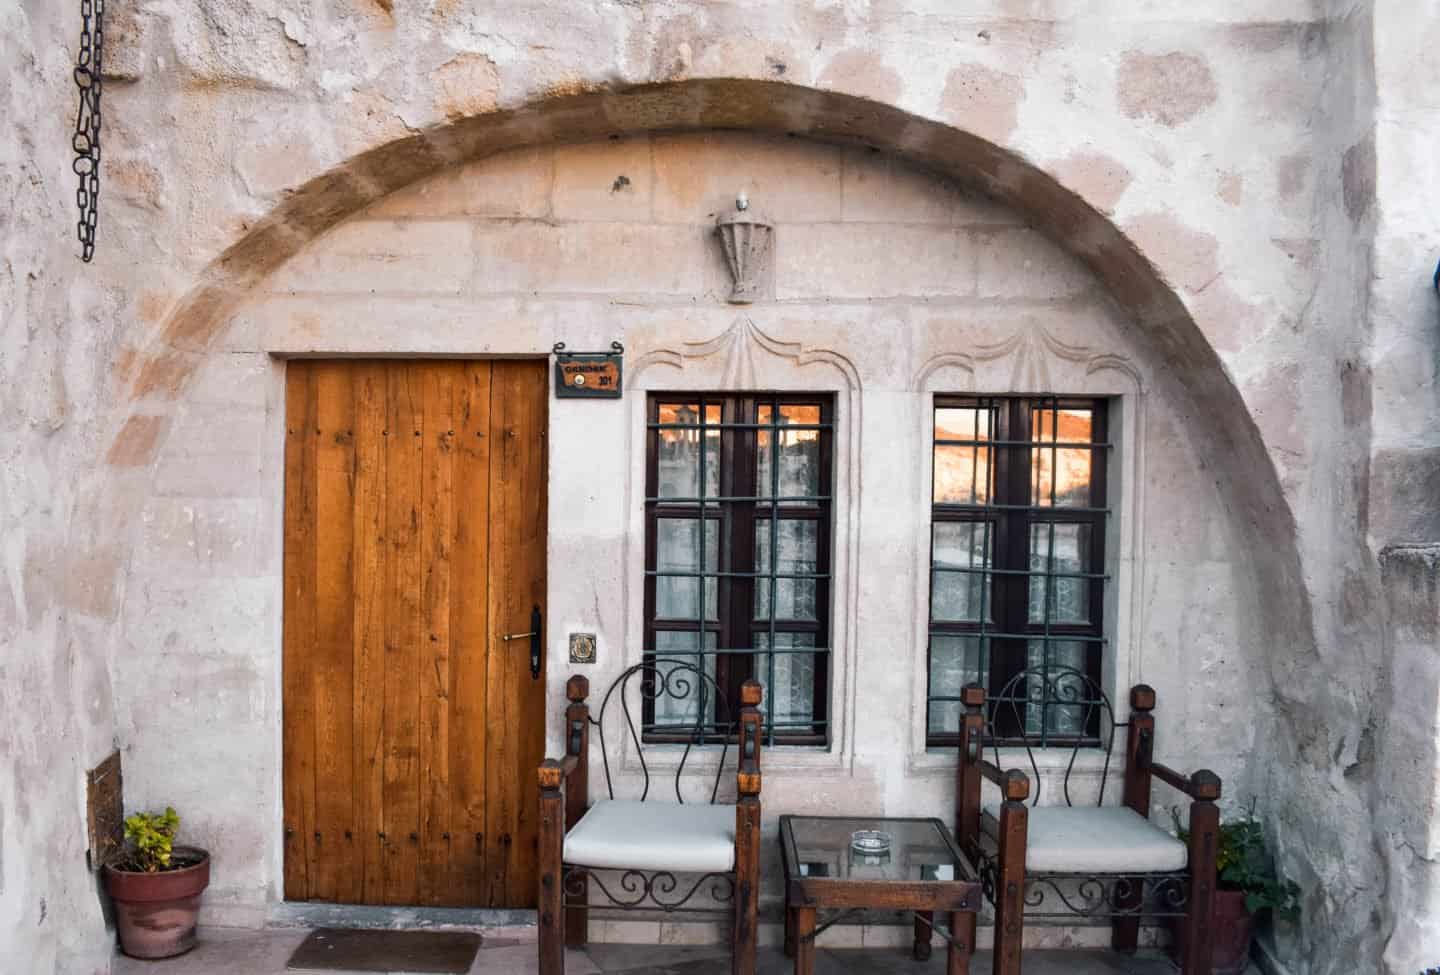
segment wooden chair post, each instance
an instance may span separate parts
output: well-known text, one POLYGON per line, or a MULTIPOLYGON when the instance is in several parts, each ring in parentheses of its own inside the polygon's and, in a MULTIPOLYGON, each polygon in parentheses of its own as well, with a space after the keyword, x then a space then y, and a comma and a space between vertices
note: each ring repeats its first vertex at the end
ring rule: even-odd
POLYGON ((759 709, 763 691, 760 683, 751 678, 742 685, 738 743, 733 944, 732 975, 754 975, 757 963, 761 825, 761 717, 759 709))
POLYGON ((971 844, 978 843, 981 826, 981 773, 978 766, 983 750, 985 691, 979 684, 969 684, 961 690, 961 700, 965 710, 961 720, 958 763, 956 810, 957 814, 956 837, 962 851, 969 853, 971 844))
POLYGON ((1184 956, 1181 965, 1182 975, 1210 975, 1212 968, 1213 946, 1213 907, 1216 879, 1220 816, 1217 803, 1221 793, 1221 782, 1218 776, 1207 768, 1195 772, 1190 779, 1192 802, 1190 808, 1189 831, 1189 888, 1187 900, 1187 913, 1183 921, 1186 933, 1184 956))
MULTIPOLYGON (((984 688, 977 684, 970 684, 961 689, 961 700, 964 710, 961 717, 956 784, 956 814, 955 837, 961 850, 974 858, 973 847, 979 844, 982 776, 978 763, 982 757, 984 725, 983 709, 985 697, 984 688)), ((931 956, 933 913, 917 912, 913 930, 913 957, 923 962, 931 956)))
MULTIPOLYGON (((590 722, 588 703, 589 685, 587 677, 573 674, 566 683, 566 695, 569 702, 565 714, 565 748, 567 757, 574 757, 576 761, 565 783, 565 829, 567 833, 575 827, 588 809, 588 765, 590 722)), ((588 942, 588 908, 572 905, 565 910, 565 944, 577 948, 588 942)), ((581 873, 572 886, 574 890, 573 900, 582 906, 588 899, 588 874, 581 873)))
MULTIPOLYGON (((1144 817, 1149 818, 1152 784, 1150 764, 1153 755, 1155 692, 1149 685, 1137 684, 1130 692, 1131 713, 1129 718, 1125 757, 1125 772, 1122 803, 1144 817)), ((1131 953, 1137 950, 1140 919, 1136 912, 1112 919, 1112 947, 1118 952, 1131 953)), ((1116 899, 1116 909, 1137 912, 1143 904, 1144 891, 1142 882, 1134 885, 1127 895, 1116 899)))
POLYGON ((1002 787, 1003 803, 999 820, 998 863, 994 901, 996 917, 995 922, 993 961, 993 975, 1021 975, 1026 847, 1028 812, 1025 802, 1029 794, 1029 781, 1022 772, 1012 769, 1005 772, 1002 787))
POLYGON ((564 808, 564 777, 560 763, 548 758, 538 769, 540 815, 538 835, 539 857, 538 913, 539 975, 564 975, 563 884, 564 808))

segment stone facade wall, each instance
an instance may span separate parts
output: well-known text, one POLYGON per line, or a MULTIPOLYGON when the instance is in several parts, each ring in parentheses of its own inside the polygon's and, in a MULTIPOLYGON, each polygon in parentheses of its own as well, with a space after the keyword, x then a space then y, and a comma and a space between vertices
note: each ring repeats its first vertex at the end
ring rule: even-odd
POLYGON ((72 51, 74 18, 50 3, 0 6, 0 112, 6 135, 0 142, 0 527, 0 789, 0 972, 108 973, 111 947, 94 881, 86 866, 85 773, 109 754, 114 742, 113 701, 106 642, 119 605, 118 572, 124 559, 104 512, 93 507, 98 455, 104 453, 109 364, 122 324, 117 285, 80 267, 75 239, 74 183, 68 150, 75 109, 72 51), (86 567, 72 553, 90 550, 96 564, 86 567))
MULTIPOLYGON (((283 360, 288 355, 537 355, 561 340, 575 350, 626 345, 629 389, 622 402, 550 401, 549 699, 562 701, 568 631, 597 632, 600 665, 583 669, 598 690, 640 656, 644 390, 786 389, 838 395, 832 747, 768 752, 767 828, 783 813, 845 808, 901 815, 952 815, 954 757, 924 749, 929 553, 929 404, 933 392, 1023 393, 1040 389, 1120 397, 1111 480, 1114 511, 1107 681, 1116 700, 1141 679, 1160 691, 1164 753, 1182 766, 1216 768, 1241 798, 1262 783, 1269 703, 1254 690, 1263 684, 1262 630, 1243 597, 1250 557, 1219 543, 1227 514, 1175 406, 1154 393, 1156 366, 1134 347, 1132 327, 1083 267, 998 204, 869 149, 844 149, 793 139, 714 132, 518 150, 448 171, 392 195, 314 241, 239 310, 184 399, 156 465, 126 606, 123 656, 130 664, 117 678, 121 734, 132 750, 128 784, 137 803, 180 802, 217 860, 208 906, 215 921, 255 922, 279 896, 279 758, 283 360), (723 302, 730 284, 713 225, 741 190, 776 223, 775 265, 760 302, 741 308, 723 302), (179 694, 207 715, 198 729, 192 711, 161 708, 179 694), (183 672, 183 688, 152 677, 183 672)), ((779 897, 778 863, 769 863, 765 898, 779 897)), ((551 752, 560 750, 559 708, 552 713, 551 752)), ((1076 780, 1081 791, 1095 786, 1098 768, 1076 780)))
MULTIPOLYGON (((1226 562, 1244 660, 1260 662, 1258 762, 1272 770, 1261 790, 1287 870, 1306 890, 1304 924, 1277 946, 1295 972, 1374 971, 1403 913, 1428 909, 1405 888, 1407 827, 1374 816, 1406 739, 1389 740, 1394 656, 1378 655, 1387 616, 1376 552, 1391 541, 1433 541, 1431 367, 1436 333, 1426 243, 1440 236, 1425 149, 1434 128, 1427 42, 1440 19, 1434 0, 1379 4, 1346 0, 1113 4, 1083 12, 1046 0, 895 4, 620 3, 559 7, 545 0, 499 6, 335 0, 112 4, 107 30, 106 167, 97 262, 75 265, 67 145, 74 103, 69 72, 79 12, 25 0, 0 15, 10 140, 0 152, 7 469, 3 622, 7 734, 0 782, 0 945, 38 972, 102 969, 106 938, 83 862, 83 774, 120 736, 137 799, 200 792, 212 767, 167 776, 147 728, 175 720, 137 707, 155 685, 201 725, 262 722, 277 713, 252 660, 279 641, 263 575, 278 543, 260 528, 275 496, 215 495, 215 482, 266 482, 277 367, 266 357, 264 307, 320 301, 272 294, 311 254, 269 277, 316 236, 408 184, 508 148, 672 129, 746 128, 875 146, 982 189, 1086 265, 1114 303, 1105 326, 1149 372, 1157 430, 1175 429, 1223 516, 1204 542, 1226 562), (195 574, 192 589, 165 592, 149 558, 195 574), (201 688, 171 668, 194 665, 213 677, 201 688), (240 564, 256 566, 251 589, 227 579, 240 564), (155 658, 148 674, 131 658, 137 647, 155 658)), ((407 329, 413 343, 448 340, 471 321, 444 304, 485 285, 480 260, 506 261, 522 286, 526 253, 548 260, 586 242, 596 261, 565 283, 591 295, 627 280, 656 285, 595 240, 614 211, 593 228, 528 229, 525 253, 478 229, 467 253, 414 235, 422 266, 386 266, 392 282, 417 286, 402 309, 375 299, 365 320, 407 329)), ((678 307, 586 319, 594 338, 613 338, 623 317, 639 348, 682 318, 681 341, 706 341, 732 325, 706 298, 681 317, 678 307)), ((828 280, 814 267, 794 268, 776 287, 850 286, 852 299, 891 287, 928 317, 957 284, 925 278, 923 261, 901 274, 828 280)), ((486 298, 508 324, 541 308, 535 337, 588 338, 545 301, 513 295, 486 298)), ((649 254, 667 253, 684 223, 655 216, 623 241, 649 254)), ((275 860, 231 879, 220 903, 257 903, 275 860)), ((660 290, 709 295, 718 265, 691 262, 660 290)), ((597 214, 630 198, 581 179, 582 198, 548 203, 597 214)), ((812 338, 769 306, 754 327, 783 344, 812 338)), ((235 829, 264 844, 265 804, 235 829)), ((958 255, 975 235, 952 228, 948 246, 958 255)), ((925 229, 896 231, 897 250, 925 229)), ((1409 959, 1392 943, 1391 971, 1409 959)))

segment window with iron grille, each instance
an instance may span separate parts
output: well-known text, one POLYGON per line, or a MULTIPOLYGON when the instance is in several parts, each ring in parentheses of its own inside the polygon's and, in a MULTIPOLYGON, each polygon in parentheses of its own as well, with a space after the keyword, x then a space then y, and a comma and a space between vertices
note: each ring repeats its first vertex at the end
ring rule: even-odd
POLYGON ((1065 681, 1013 680, 1024 671, 1040 668, 1059 676, 1068 668, 1099 681, 1104 650, 1105 544, 1107 525, 1107 403, 1103 400, 1062 397, 936 397, 933 406, 933 463, 927 743, 933 746, 954 745, 958 738, 960 688, 973 681, 982 684, 992 698, 1003 694, 1014 701, 997 709, 995 733, 1001 741, 1073 744, 1099 735, 1083 709, 1053 698, 1065 681))
MULTIPOLYGON (((680 661, 712 675, 734 710, 742 682, 753 675, 764 684, 763 716, 768 740, 785 744, 824 744, 828 739, 833 397, 817 395, 729 394, 652 394, 648 398, 644 653, 660 662, 680 661)), ((713 701, 702 717, 695 697, 659 693, 645 701, 646 740, 684 740, 717 734, 713 701)))

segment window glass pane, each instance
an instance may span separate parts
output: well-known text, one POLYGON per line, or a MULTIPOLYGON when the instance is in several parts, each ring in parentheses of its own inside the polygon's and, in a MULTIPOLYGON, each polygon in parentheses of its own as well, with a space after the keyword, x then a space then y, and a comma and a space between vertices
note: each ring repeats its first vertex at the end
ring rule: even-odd
POLYGON ((992 500, 992 480, 991 448, 967 446, 937 445, 935 449, 933 494, 935 504, 989 504, 992 500))
MULTIPOLYGON (((686 518, 661 518, 656 520, 656 568, 659 573, 674 572, 700 572, 700 543, 699 520, 686 518)), ((656 617, 668 619, 698 619, 700 611, 700 589, 698 576, 674 576, 656 575, 656 617)), ((705 571, 714 572, 719 564, 719 520, 710 517, 705 524, 705 571)), ((704 589, 705 619, 717 619, 718 586, 715 576, 706 576, 704 589)))
POLYGON ((994 412, 991 407, 937 407, 935 411, 934 438, 938 441, 950 440, 965 441, 989 441, 993 439, 994 423, 994 412))
POLYGON ((950 621, 980 621, 982 609, 987 620, 994 620, 994 611, 986 591, 987 575, 983 572, 990 567, 993 548, 993 528, 990 522, 935 522, 932 529, 932 576, 931 619, 950 621))
MULTIPOLYGON (((778 574, 816 572, 818 547, 818 524, 813 519, 791 519, 778 520, 779 543, 774 570, 778 574)), ((774 582, 775 599, 778 607, 777 615, 779 619, 816 621, 817 579, 776 578, 774 582)), ((755 522, 755 573, 771 572, 770 532, 772 524, 768 519, 755 522)), ((755 619, 768 619, 770 614, 771 581, 767 578, 755 578, 755 619)))
MULTIPOLYGON (((702 696, 705 700, 707 722, 714 719, 714 686, 701 681, 691 668, 701 669, 713 678, 715 674, 715 657, 707 654, 702 661, 695 651, 699 648, 699 634, 694 631, 655 631, 656 668, 663 677, 653 689, 644 692, 654 694, 654 720, 657 725, 694 726, 702 696)), ((705 633, 705 649, 713 651, 717 645, 716 634, 712 631, 705 633)))
MULTIPOLYGON (((658 496, 662 498, 700 498, 700 447, 703 432, 705 467, 705 497, 718 497, 720 492, 720 429, 665 429, 657 430, 659 440, 657 456, 658 496)), ((660 424, 700 424, 700 408, 698 403, 660 403, 658 417, 660 424)), ((720 423, 721 414, 719 405, 706 405, 705 423, 720 423)))
POLYGON ((777 412, 768 405, 761 405, 757 412, 757 423, 774 423, 779 430, 762 429, 757 432, 757 495, 769 498, 775 490, 773 465, 777 442, 779 457, 779 477, 778 494, 779 498, 812 497, 819 494, 820 453, 819 448, 821 430, 783 430, 787 424, 816 424, 820 422, 820 406, 802 405, 782 405, 777 412))
POLYGON ((992 408, 978 407, 937 407, 934 412, 934 454, 933 499, 936 504, 988 504, 992 498, 993 448, 982 443, 993 439, 995 417, 992 408), (945 440, 966 441, 959 444, 942 444, 945 440))
MULTIPOLYGON (((930 640, 930 693, 932 697, 958 698, 961 690, 967 683, 987 683, 984 675, 988 669, 988 640, 979 637, 932 634, 930 640)), ((961 709, 960 702, 956 701, 934 701, 930 703, 928 722, 931 734, 958 734, 961 709)))
MULTIPOLYGON (((1031 504, 1039 506, 1089 506, 1092 469, 1092 450, 1084 448, 1037 446, 1031 448, 1031 504)), ((1032 440, 1058 444, 1090 443, 1093 438, 1093 411, 1087 408, 1031 410, 1032 440)))
MULTIPOLYGON (((699 666, 705 673, 754 674, 767 684, 762 710, 774 733, 811 734, 824 710, 825 646, 829 608, 818 578, 792 578, 828 574, 831 521, 830 502, 820 494, 830 490, 831 464, 830 394, 808 395, 694 392, 647 396, 652 423, 645 441, 654 489, 646 500, 647 534, 647 631, 654 641, 644 652, 659 666, 681 668, 675 679, 683 684, 685 665, 699 666)), ((654 696, 643 701, 650 729, 687 730, 683 722, 699 718, 708 723, 707 737, 719 733, 720 710, 701 714, 699 705, 669 693, 663 676, 649 682, 654 696)))
MULTIPOLYGON (((1073 573, 1089 571, 1090 559, 1091 525, 1084 524, 1033 523, 1030 527, 1029 568, 1032 573, 1056 572, 1073 573)), ((1048 578, 1043 575, 1031 575, 1029 582, 1029 622, 1037 623, 1048 621, 1063 623, 1090 623, 1090 580, 1079 578, 1048 578), (1046 603, 1053 585, 1053 602, 1046 603)))
POLYGON ((1085 702, 1092 694, 1087 684, 1079 675, 1086 671, 1086 642, 1057 639, 1027 640, 1027 669, 1044 669, 1048 680, 1027 680, 1027 696, 1034 702, 1026 706, 1025 731, 1026 735, 1039 735, 1043 732, 1050 735, 1077 736, 1084 734, 1086 719, 1092 716, 1094 705, 1066 702, 1085 702))
MULTIPOLYGON (((772 709, 772 719, 776 724, 808 725, 814 721, 814 702, 817 690, 816 683, 815 655, 808 653, 778 653, 771 655, 757 655, 755 659, 755 676, 764 684, 766 697, 772 709)), ((775 648, 792 648, 815 647, 815 634, 778 632, 775 636, 775 648)), ((755 649, 770 649, 770 634, 766 631, 756 631, 753 636, 755 649)))

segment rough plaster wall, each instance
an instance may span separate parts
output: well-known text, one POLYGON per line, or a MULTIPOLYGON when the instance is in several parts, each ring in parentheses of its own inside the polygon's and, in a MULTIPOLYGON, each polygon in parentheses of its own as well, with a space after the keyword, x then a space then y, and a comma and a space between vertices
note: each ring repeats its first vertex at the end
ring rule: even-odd
POLYGON ((1377 970, 1383 941, 1383 904, 1363 894, 1384 884, 1383 868, 1367 853, 1375 841, 1375 762, 1378 716, 1379 577, 1366 541, 1370 383, 1365 309, 1374 205, 1372 26, 1368 4, 1336 4, 1315 42, 1326 58, 1310 120, 1313 143, 1301 192, 1310 194, 1311 230, 1322 273, 1311 279, 1304 299, 1284 316, 1296 342, 1275 358, 1251 367, 1285 379, 1304 401, 1287 396, 1256 404, 1287 432, 1271 443, 1297 509, 1305 580, 1317 638, 1314 656, 1276 657, 1272 673, 1280 721, 1269 791, 1287 800, 1277 804, 1269 832, 1280 850, 1280 864, 1303 887, 1304 935, 1281 923, 1273 933, 1280 955, 1300 971, 1377 970), (1351 935, 1332 943, 1308 936, 1315 926, 1344 926, 1351 935), (1304 456, 1305 476, 1290 461, 1304 456), (1324 807, 1319 817, 1306 810, 1324 807))
POLYGON ((1440 441, 1435 420, 1440 404, 1437 365, 1440 360, 1440 309, 1430 278, 1440 251, 1440 174, 1434 165, 1436 140, 1440 137, 1440 100, 1434 91, 1440 76, 1433 54, 1440 37, 1440 3, 1420 1, 1375 4, 1374 42, 1377 101, 1374 132, 1378 199, 1368 322, 1372 331, 1374 375, 1370 542, 1381 554, 1390 617, 1382 673, 1383 729, 1376 786, 1377 845, 1389 869, 1385 908, 1396 924, 1384 954, 1387 970, 1397 975, 1431 965, 1440 957, 1440 852, 1436 837, 1436 786, 1440 773, 1435 744, 1440 703, 1440 675, 1436 666, 1440 637, 1435 599, 1440 574, 1434 544, 1440 537, 1440 441))
POLYGON ((1378 90, 1375 127, 1376 184, 1379 190, 1370 318, 1374 333, 1374 444, 1371 533, 1376 547, 1397 542, 1425 542, 1440 538, 1440 507, 1433 502, 1440 493, 1440 430, 1434 420, 1440 408, 1440 385, 1437 381, 1437 298, 1431 282, 1440 238, 1440 173, 1434 163, 1434 147, 1440 124, 1440 69, 1433 54, 1440 39, 1440 5, 1432 0, 1398 0, 1376 5, 1374 39, 1378 90))
POLYGON ((75 109, 71 73, 74 19, 52 3, 0 6, 0 113, 6 133, 0 147, 0 523, 4 526, 0 550, 0 846, 0 972, 108 972, 110 945, 86 856, 84 772, 108 753, 112 740, 111 697, 102 639, 116 604, 110 581, 98 585, 64 557, 72 545, 93 539, 94 520, 84 511, 83 485, 101 443, 94 423, 117 321, 115 297, 79 265, 74 230, 74 184, 67 151, 75 109))
MULTIPOLYGON (((225 304, 309 236, 452 152, 483 152, 484 128, 458 126, 447 140, 403 139, 446 120, 619 85, 708 77, 781 80, 878 100, 875 111, 823 119, 838 134, 893 104, 916 118, 956 125, 1018 152, 1113 220, 1157 267, 1223 360, 1281 476, 1283 499, 1262 520, 1248 501, 1227 534, 1227 545, 1278 551, 1255 581, 1251 611, 1276 615, 1267 658, 1281 719, 1265 734, 1278 745, 1274 799, 1285 798, 1285 864, 1310 890, 1305 928, 1285 951, 1299 971, 1357 971, 1374 965, 1384 927, 1362 908, 1384 881, 1368 830, 1367 735, 1377 662, 1354 650, 1375 645, 1376 588, 1354 528, 1363 518, 1364 438, 1368 379, 1352 364, 1365 338, 1353 275, 1372 218, 1373 166, 1386 141, 1366 142, 1372 4, 1278 0, 1258 5, 1165 0, 1071 18, 1062 3, 925 4, 781 5, 616 2, 573 9, 537 2, 491 10, 441 1, 418 7, 338 1, 288 5, 230 0, 184 8, 143 0, 112 8, 110 66, 131 82, 107 92, 107 188, 100 256, 84 277, 119 306, 128 330, 113 355, 102 349, 85 362, 113 372, 125 391, 96 426, 112 440, 58 469, 56 498, 73 489, 86 525, 129 526, 104 538, 84 526, 72 576, 89 592, 120 593, 156 454, 173 449, 171 401, 203 361, 225 304), (1289 562, 1292 515, 1305 567, 1300 579, 1289 562), (264 214, 289 207, 290 219, 265 223, 264 214), (362 154, 391 142, 384 158, 362 154)), ((639 100, 608 118, 609 102, 564 119, 573 128, 642 129, 650 116, 685 124, 684 103, 639 100)), ((1220 496, 1247 499, 1245 480, 1269 477, 1225 463, 1236 442, 1219 436, 1209 452, 1220 496)), ((967 148, 904 123, 878 141, 939 159, 967 148)), ((66 121, 64 72, 52 70, 23 113, 66 121)), ((1150 318, 1156 348, 1173 351, 1176 374, 1208 367, 1163 319, 1150 318)), ((778 120, 742 86, 735 103, 696 107, 737 123, 778 120)), ((1400 4, 1388 29, 1408 40, 1430 28, 1434 9, 1400 4)), ((1205 384, 1223 401, 1229 385, 1206 371, 1192 390, 1185 428, 1204 429, 1205 384)), ((1113 278, 1142 319, 1151 305, 1143 267, 1113 278)), ((1021 199, 1046 187, 1002 160, 991 176, 1021 199)), ((1404 89, 1425 54, 1399 50, 1384 89, 1404 89)), ((525 115, 504 116, 509 139, 552 137, 551 127, 525 115)), ((1032 211, 1075 250, 1102 264, 1083 236, 1066 236, 1065 219, 1032 211)), ((783 107, 800 128, 827 110, 818 96, 783 107)), ((125 661, 102 626, 81 645, 112 650, 117 675, 125 661)), ((64 48, 55 12, 45 12, 45 52, 64 48)), ((42 317, 53 334, 71 317, 55 298, 42 317)), ((1419 301, 1398 304, 1409 330, 1419 301)), ((40 142, 63 146, 63 128, 40 142)), ((233 452, 209 443, 219 463, 233 452)), ((43 169, 65 173, 63 157, 43 169)))
POLYGON ((1440 645, 1440 545, 1390 546, 1381 555, 1390 621, 1387 649, 1390 676, 1386 709, 1405 718, 1386 723, 1379 786, 1386 800, 1379 808, 1379 844, 1389 870, 1385 909, 1394 920, 1393 934, 1384 948, 1385 971, 1399 975, 1421 971, 1433 965, 1440 945, 1440 828, 1434 813, 1440 801, 1440 761, 1437 757, 1437 742, 1440 738, 1440 658, 1435 651, 1440 645))
MULTIPOLYGON (((837 650, 831 712, 838 717, 831 755, 780 749, 767 758, 767 829, 783 814, 840 808, 948 817, 953 806, 953 758, 924 752, 915 728, 923 697, 927 568, 913 564, 928 528, 926 393, 914 381, 927 362, 1042 329, 1073 348, 1116 357, 1153 379, 1132 343, 1131 326, 1082 268, 1006 209, 876 152, 718 132, 519 150, 445 172, 391 196, 312 243, 245 306, 181 406, 175 435, 157 460, 155 492, 142 511, 143 540, 131 572, 125 616, 126 672, 117 676, 121 735, 131 750, 129 790, 140 804, 183 803, 198 838, 217 854, 208 918, 233 924, 258 921, 278 894, 280 547, 279 461, 283 367, 267 354, 532 354, 562 340, 575 349, 625 343, 632 376, 655 350, 723 335, 742 311, 722 302, 730 283, 713 236, 713 218, 741 189, 777 223, 776 266, 765 297, 742 312, 770 335, 854 362, 860 397, 842 423, 863 424, 859 457, 847 458, 862 478, 856 518, 837 517, 836 551, 858 534, 858 631, 844 634, 849 589, 835 595, 833 611, 850 658, 837 650), (193 706, 170 715, 158 706, 180 691, 193 706), (183 671, 186 691, 150 675, 183 671)), ((1212 767, 1225 778, 1233 801, 1249 798, 1264 775, 1254 753, 1269 720, 1259 622, 1242 607, 1248 561, 1220 542, 1225 507, 1172 404, 1151 396, 1144 407, 1144 445, 1124 444, 1117 457, 1144 456, 1140 472, 1114 461, 1117 516, 1148 525, 1139 560, 1112 548, 1118 574, 1133 575, 1138 611, 1122 604, 1128 658, 1112 694, 1144 679, 1160 691, 1162 752, 1179 768, 1212 767), (1142 511, 1125 499, 1145 484, 1142 511)), ((642 389, 618 404, 551 400, 550 699, 562 700, 566 631, 597 631, 601 665, 585 669, 597 690, 638 657, 638 563, 618 557, 634 543, 636 497, 626 486, 642 389)), ((951 374, 933 390, 1029 391, 1060 366, 1035 345, 979 375, 951 374)), ((766 902, 779 896, 778 863, 767 862, 766 902)), ((832 388, 833 377, 809 375, 799 388, 832 388)), ((717 354, 716 375, 729 375, 734 362, 717 354)), ((662 373, 658 388, 688 377, 662 373)), ((1058 377, 1057 392, 1084 392, 1058 377)), ((772 386, 731 378, 741 389, 772 386)), ((1095 784, 1081 775, 1076 795, 1095 784)))

